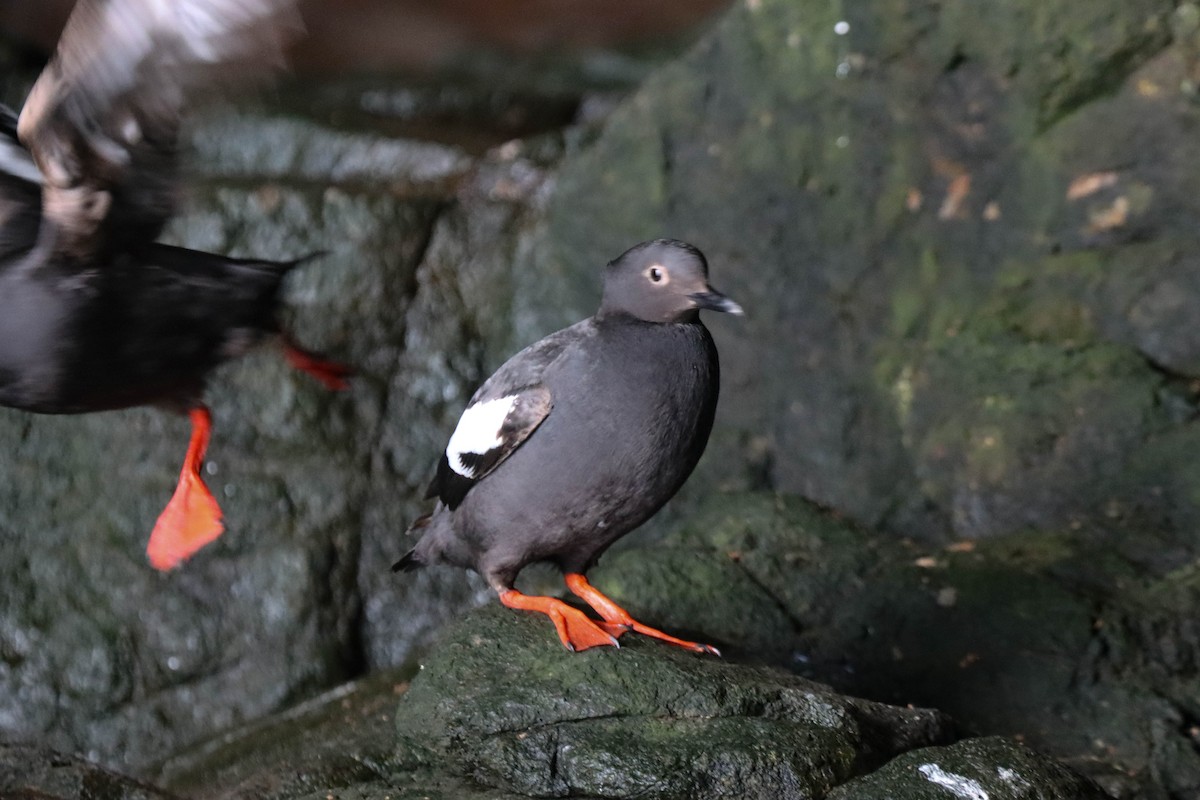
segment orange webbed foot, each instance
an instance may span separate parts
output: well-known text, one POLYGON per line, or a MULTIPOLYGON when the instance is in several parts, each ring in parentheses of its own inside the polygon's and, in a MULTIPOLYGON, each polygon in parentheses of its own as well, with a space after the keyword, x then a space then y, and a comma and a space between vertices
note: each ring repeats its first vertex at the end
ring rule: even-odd
POLYGON ((174 568, 220 536, 224 529, 221 519, 222 513, 215 499, 196 472, 183 475, 170 502, 159 517, 151 534, 146 551, 151 564, 161 572, 174 568))
POLYGON ((590 619, 581 611, 568 605, 562 601, 551 597, 525 595, 513 589, 501 591, 499 596, 501 603, 509 608, 539 612, 547 615, 554 624, 560 640, 567 649, 578 653, 593 647, 606 646, 620 646, 616 638, 603 627, 590 619))
POLYGON ((200 476, 200 470, 209 440, 211 428, 211 416, 206 408, 199 406, 189 410, 193 431, 178 484, 170 501, 158 518, 147 545, 147 557, 156 569, 164 571, 174 568, 200 549, 220 536, 223 530, 219 505, 200 476))
POLYGON ((581 573, 567 573, 565 577, 566 584, 571 592, 582 599, 602 617, 608 630, 621 629, 625 631, 630 630, 695 652, 721 656, 720 651, 711 645, 683 640, 638 622, 612 600, 593 587, 581 573))
POLYGON ((619 639, 623 635, 633 630, 632 626, 624 623, 613 623, 605 621, 599 621, 594 623, 605 631, 615 638, 619 639))

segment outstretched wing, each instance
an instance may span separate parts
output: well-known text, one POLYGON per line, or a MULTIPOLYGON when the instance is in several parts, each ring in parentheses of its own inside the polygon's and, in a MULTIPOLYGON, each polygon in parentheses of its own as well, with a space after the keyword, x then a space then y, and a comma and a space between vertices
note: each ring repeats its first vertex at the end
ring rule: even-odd
POLYGON ((178 130, 186 98, 202 87, 221 88, 266 74, 267 68, 281 65, 284 44, 302 28, 292 0, 79 0, 64 30, 54 57, 35 83, 21 113, 18 131, 44 177, 43 203, 45 216, 54 222, 59 234, 58 248, 84 257, 103 243, 110 232, 154 238, 176 205, 175 179, 178 130))
POLYGON ((460 419, 438 464, 437 472, 428 489, 427 497, 437 497, 451 509, 457 508, 473 486, 483 479, 528 439, 552 411, 554 401, 551 392, 542 382, 544 374, 567 353, 573 345, 593 333, 591 321, 587 320, 542 339, 511 358, 477 390, 460 419))

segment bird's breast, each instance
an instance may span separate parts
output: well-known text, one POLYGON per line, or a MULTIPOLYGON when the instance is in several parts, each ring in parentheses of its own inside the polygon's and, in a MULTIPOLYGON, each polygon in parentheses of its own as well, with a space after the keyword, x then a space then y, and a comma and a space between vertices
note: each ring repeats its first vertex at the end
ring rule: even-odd
POLYGON ((567 465, 578 483, 584 484, 599 505, 623 506, 630 496, 642 498, 655 509, 670 498, 692 471, 708 440, 717 398, 717 363, 705 330, 699 326, 654 326, 637 336, 622 335, 596 350, 578 371, 565 371, 559 387, 552 387, 557 402, 545 425, 553 426, 547 431, 539 431, 532 439, 544 438, 548 459, 567 465))

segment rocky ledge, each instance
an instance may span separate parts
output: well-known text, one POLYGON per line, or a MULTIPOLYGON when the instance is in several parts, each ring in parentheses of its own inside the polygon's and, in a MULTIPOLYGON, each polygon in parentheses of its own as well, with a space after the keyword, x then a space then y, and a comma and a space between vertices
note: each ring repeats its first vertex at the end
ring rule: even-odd
POLYGON ((347 687, 285 715, 261 722, 172 762, 163 772, 173 794, 51 752, 13 746, 0 752, 0 795, 7 797, 72 800, 163 800, 170 798, 252 800, 510 800, 528 797, 648 798, 730 798, 863 800, 867 798, 1001 800, 1101 799, 1106 796, 1095 784, 1058 762, 1001 736, 958 741, 953 722, 941 712, 856 699, 777 668, 690 654, 656 642, 627 637, 622 647, 572 654, 560 647, 543 619, 490 606, 471 613, 450 629, 410 684, 391 674, 347 687))

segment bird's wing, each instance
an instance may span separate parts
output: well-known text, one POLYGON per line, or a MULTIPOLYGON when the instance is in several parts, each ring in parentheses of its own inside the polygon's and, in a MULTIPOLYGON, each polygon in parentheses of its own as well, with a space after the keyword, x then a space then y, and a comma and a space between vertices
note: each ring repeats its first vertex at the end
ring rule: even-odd
POLYGON ((20 144, 16 134, 17 116, 10 110, 0 104, 0 261, 8 260, 16 253, 29 250, 36 243, 40 214, 41 176, 27 150, 20 144))
POLYGON ((0 176, 5 180, 17 180, 39 186, 42 182, 42 177, 29 152, 20 142, 17 135, 17 125, 18 119, 15 113, 6 106, 0 104, 0 176))
POLYGON ((201 88, 220 89, 268 74, 270 67, 282 65, 284 44, 302 29, 293 0, 78 0, 62 35, 55 54, 36 82, 22 110, 17 132, 42 173, 44 215, 57 226, 60 250, 82 256, 93 251, 111 234, 155 237, 174 210, 178 132, 185 101, 201 88))
POLYGON ((589 320, 546 337, 517 354, 502 366, 478 389, 463 413, 438 464, 437 471, 426 496, 437 497, 451 509, 456 508, 474 485, 484 478, 530 437, 551 412, 554 401, 551 391, 542 382, 544 374, 571 349, 593 332, 589 320))

